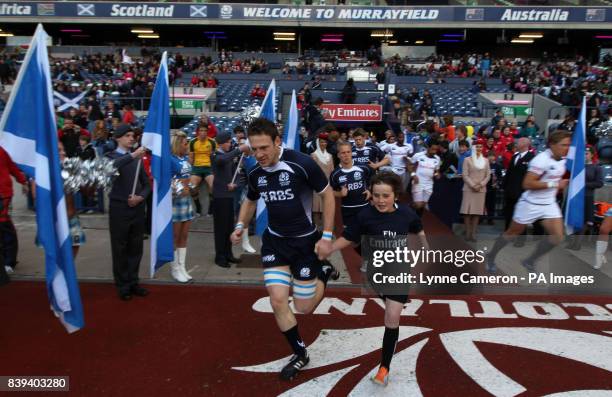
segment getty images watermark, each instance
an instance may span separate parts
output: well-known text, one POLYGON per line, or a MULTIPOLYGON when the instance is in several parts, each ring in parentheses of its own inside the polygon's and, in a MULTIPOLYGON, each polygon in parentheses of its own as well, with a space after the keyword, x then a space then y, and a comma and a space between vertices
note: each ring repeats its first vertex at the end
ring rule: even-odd
POLYGON ((549 289, 571 287, 591 287, 596 284, 596 274, 589 274, 590 267, 586 266, 584 271, 578 271, 576 265, 567 265, 572 269, 572 274, 568 274, 559 267, 551 270, 551 258, 542 259, 540 269, 529 271, 523 268, 520 263, 521 255, 525 255, 525 249, 517 249, 515 254, 509 251, 510 259, 504 269, 492 273, 486 272, 487 253, 494 242, 483 242, 474 248, 454 236, 420 238, 414 235, 404 236, 385 236, 366 236, 362 238, 361 250, 368 287, 383 295, 406 295, 411 288, 418 287, 419 291, 433 290, 439 293, 462 293, 473 291, 475 287, 515 288, 540 288, 549 289))

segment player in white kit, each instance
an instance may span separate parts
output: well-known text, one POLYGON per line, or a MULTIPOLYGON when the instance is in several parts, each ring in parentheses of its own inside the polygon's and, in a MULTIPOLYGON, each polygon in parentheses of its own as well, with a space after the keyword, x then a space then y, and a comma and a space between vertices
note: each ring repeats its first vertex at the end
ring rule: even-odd
POLYGON ((422 217, 423 212, 433 192, 434 179, 439 177, 439 168, 442 160, 437 155, 439 148, 439 143, 436 136, 431 136, 427 144, 427 151, 416 153, 411 159, 411 165, 409 165, 409 169, 412 181, 412 189, 413 207, 418 215, 422 217))
POLYGON ((523 181, 524 191, 515 208, 512 223, 501 237, 497 239, 487 258, 487 271, 494 272, 496 268, 494 260, 498 252, 512 239, 522 234, 527 225, 539 220, 549 235, 549 238, 542 238, 535 250, 530 256, 522 261, 522 265, 529 271, 535 270, 535 263, 537 259, 551 250, 564 239, 564 234, 562 213, 556 200, 558 191, 567 188, 569 180, 563 178, 566 170, 565 165, 565 158, 569 149, 571 137, 571 132, 565 131, 555 131, 548 136, 548 149, 535 157, 529 164, 528 171, 523 181))
POLYGON ((403 132, 396 133, 396 142, 385 147, 385 152, 390 156, 390 165, 391 171, 400 177, 402 182, 402 192, 405 192, 408 186, 409 180, 409 175, 407 172, 407 164, 413 153, 413 146, 405 143, 405 137, 403 132))

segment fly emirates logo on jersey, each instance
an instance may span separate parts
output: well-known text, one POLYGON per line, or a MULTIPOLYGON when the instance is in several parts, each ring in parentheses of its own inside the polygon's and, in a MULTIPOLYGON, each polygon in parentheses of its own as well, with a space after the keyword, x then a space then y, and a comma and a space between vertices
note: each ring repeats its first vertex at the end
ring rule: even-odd
POLYGON ((321 109, 325 120, 332 121, 370 121, 374 122, 382 120, 382 105, 360 104, 322 104, 321 109))
MULTIPOLYGON (((531 395, 567 396, 608 395, 590 393, 608 390, 612 369, 612 304, 608 298, 577 299, 572 297, 540 300, 529 297, 500 298, 493 296, 468 297, 451 299, 434 297, 409 300, 401 314, 398 343, 391 366, 390 382, 384 389, 384 395, 401 396, 458 395, 456 390, 462 390, 461 395, 486 395, 504 396, 531 395), (537 358, 539 367, 548 368, 547 375, 525 376, 523 358, 526 354, 531 359, 537 358), (577 374, 561 379, 552 375, 561 372, 577 374)), ((349 298, 325 297, 314 312, 309 325, 321 323, 318 335, 306 342, 311 362, 299 376, 300 385, 287 384, 282 396, 311 396, 339 395, 338 389, 345 395, 370 397, 382 393, 383 389, 369 381, 378 369, 384 328, 382 324, 385 304, 380 298, 361 296, 349 298)), ((242 365, 232 367, 234 371, 257 373, 278 373, 290 358, 264 355, 250 362, 241 356, 242 365)), ((273 316, 268 296, 257 300, 251 308, 255 315, 273 316)))

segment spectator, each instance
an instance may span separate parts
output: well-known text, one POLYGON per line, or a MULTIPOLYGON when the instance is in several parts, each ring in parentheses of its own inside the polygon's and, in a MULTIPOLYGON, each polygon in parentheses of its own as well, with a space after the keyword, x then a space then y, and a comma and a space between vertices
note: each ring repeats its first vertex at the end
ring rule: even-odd
POLYGON ((520 137, 528 138, 532 139, 537 138, 538 134, 538 133, 537 129, 533 120, 527 120, 524 127, 522 129, 521 127, 520 137))
POLYGON ((255 84, 255 85, 250 94, 251 97, 254 98, 264 98, 266 94, 266 92, 263 87, 260 86, 260 84, 255 84))
POLYGON ((108 152, 115 150, 116 146, 116 142, 109 139, 109 133, 103 120, 97 120, 94 125, 92 146, 96 151, 98 155, 104 155, 108 152))
POLYGON ((458 147, 458 174, 461 175, 463 171, 463 164, 466 158, 471 157, 470 144, 465 140, 459 142, 458 147))
POLYGON ((491 125, 493 126, 497 126, 500 120, 503 119, 503 114, 500 108, 497 111, 496 109, 495 115, 491 120, 491 125))
POLYGON ((513 142, 506 144, 506 149, 502 154, 502 165, 503 169, 508 169, 508 168, 513 157, 517 150, 514 142, 513 142))
POLYGON ((341 95, 341 99, 342 103, 348 104, 352 104, 356 102, 355 101, 357 94, 357 89, 352 78, 349 78, 346 83, 342 90, 341 95))
POLYGON ((64 120, 64 124, 62 128, 58 130, 58 139, 63 143, 67 158, 68 157, 73 157, 77 156, 76 151, 79 146, 79 139, 81 135, 91 136, 87 130, 82 130, 81 128, 74 124, 73 119, 67 116, 64 120))
MULTIPOLYGON (((334 162, 331 154, 327 151, 328 143, 328 135, 325 133, 321 133, 316 140, 316 150, 310 155, 321 169, 329 181, 330 175, 334 169, 334 162)), ((318 194, 314 192, 312 204, 313 222, 320 228, 324 227, 322 224, 323 206, 322 200, 318 194)))
POLYGON ((454 119, 452 115, 447 115, 443 117, 444 125, 446 126, 440 129, 440 133, 441 133, 443 138, 449 142, 451 142, 456 139, 455 138, 455 134, 456 132, 454 124, 454 119))
POLYGON ((459 152, 459 144, 460 142, 465 140, 468 144, 471 143, 471 138, 467 137, 467 130, 466 126, 461 126, 457 127, 456 132, 456 136, 454 140, 450 141, 449 148, 450 151, 456 154, 460 153, 459 152))
POLYGON ((457 171, 458 167, 458 159, 457 155, 453 152, 449 150, 449 145, 448 141, 442 141, 440 144, 439 155, 441 162, 439 172, 442 175, 446 175, 447 177, 451 177, 455 175, 457 171))
MULTIPOLYGON (((527 171, 529 162, 536 156, 529 150, 530 142, 529 138, 520 138, 517 143, 517 151, 512 158, 507 169, 503 182, 504 200, 504 208, 505 228, 507 229, 510 225, 515 207, 524 190, 522 184, 527 171)), ((524 244, 524 239, 515 241, 515 245, 519 245, 524 244)))
POLYGON ((123 108, 123 112, 122 121, 123 124, 134 125, 136 122, 136 118, 132 109, 132 106, 129 104, 125 104, 123 108))
POLYGON ((314 102, 314 103, 307 106, 304 111, 304 125, 308 131, 308 136, 309 140, 312 140, 319 129, 325 125, 325 121, 321 110, 321 106, 323 103, 323 99, 319 97, 314 102))
POLYGON ((491 176, 487 184, 486 189, 485 203, 487 224, 492 226, 494 223, 496 201, 498 189, 502 180, 502 167, 499 163, 494 153, 489 153, 488 158, 489 165, 491 172, 491 176))
POLYGON ((18 244, 18 236, 10 216, 9 210, 13 195, 13 183, 11 176, 26 189, 26 177, 13 161, 5 150, 0 145, 0 252, 0 260, 1 258, 0 267, 7 273, 12 273, 17 264, 18 244))
POLYGON ((481 141, 477 141, 474 145, 474 154, 470 157, 466 158, 463 164, 462 171, 462 176, 464 183, 463 192, 463 196, 460 213, 464 215, 464 221, 466 232, 466 241, 475 242, 476 231, 480 217, 484 214, 485 208, 485 199, 488 182, 491 176, 491 172, 488 160, 483 153, 483 145, 481 141))
POLYGON ((82 160, 90 160, 96 157, 95 149, 91 143, 91 137, 88 135, 81 135, 79 138, 79 146, 76 150, 75 156, 78 157, 82 160))

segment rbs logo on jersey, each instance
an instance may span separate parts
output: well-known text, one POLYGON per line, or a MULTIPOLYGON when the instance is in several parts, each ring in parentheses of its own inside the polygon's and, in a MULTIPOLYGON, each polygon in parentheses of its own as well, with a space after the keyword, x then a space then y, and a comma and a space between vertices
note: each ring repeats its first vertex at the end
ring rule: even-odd
POLYGON ((262 196, 265 202, 271 202, 280 201, 291 200, 295 197, 293 193, 291 188, 288 189, 264 192, 261 192, 261 196, 262 196))
POLYGON ((358 190, 362 188, 363 187, 363 183, 361 180, 360 182, 350 183, 347 186, 348 190, 351 191, 358 190))

